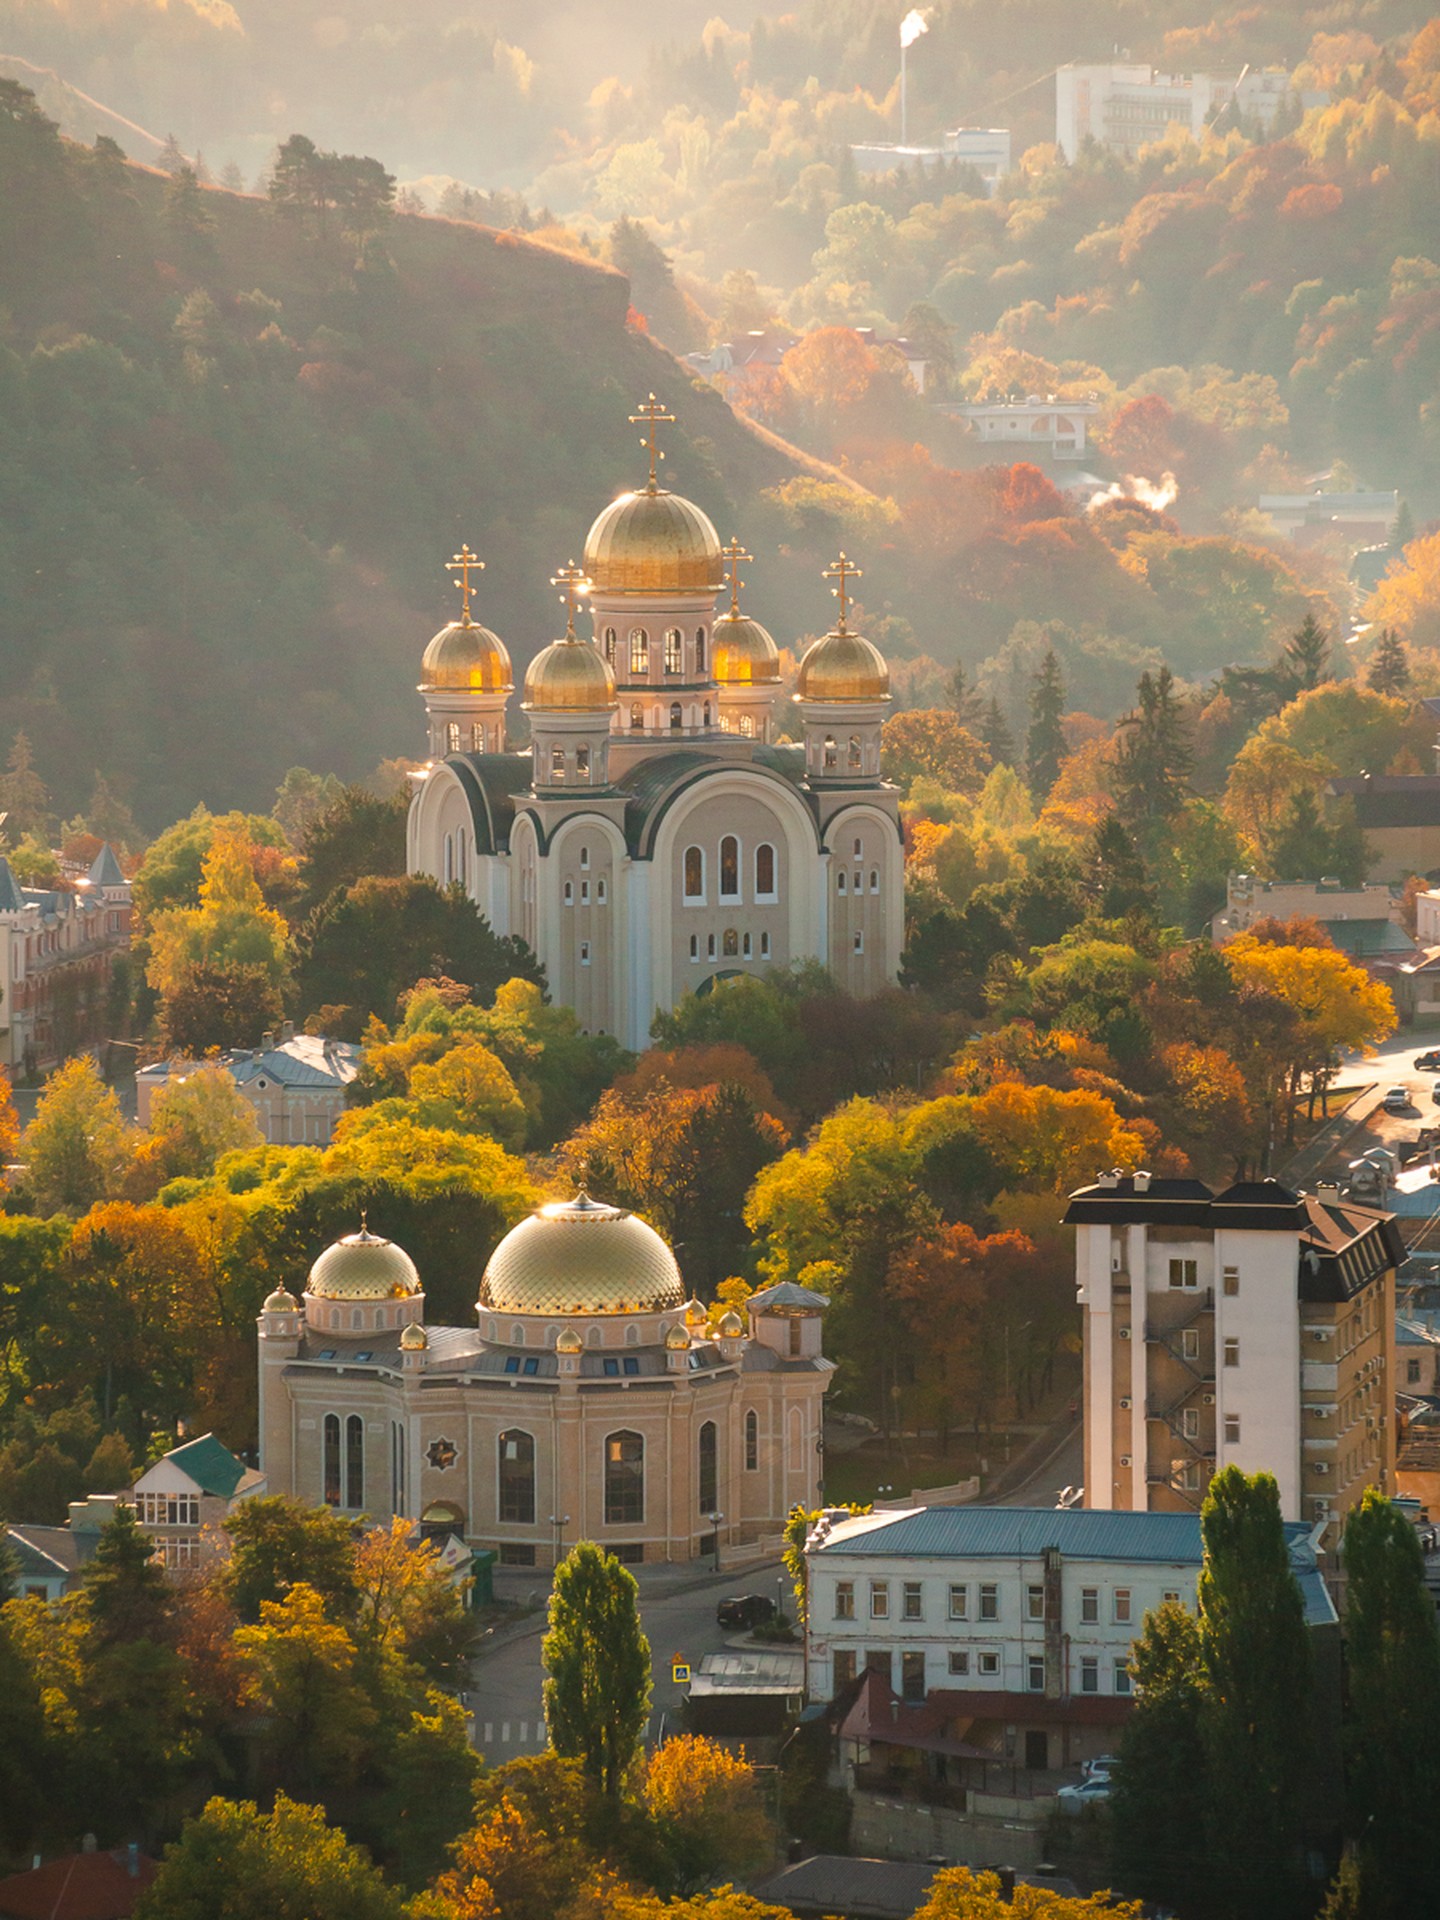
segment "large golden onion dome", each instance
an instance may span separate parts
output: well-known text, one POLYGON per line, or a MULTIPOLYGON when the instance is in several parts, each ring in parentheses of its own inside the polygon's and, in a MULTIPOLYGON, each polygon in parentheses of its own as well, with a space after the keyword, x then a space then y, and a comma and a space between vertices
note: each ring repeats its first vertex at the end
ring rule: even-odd
POLYGON ((581 1191, 572 1202, 547 1205, 511 1230, 494 1250, 482 1279, 479 1304, 482 1310, 527 1315, 608 1315, 667 1311, 682 1306, 685 1294, 674 1256, 662 1237, 635 1214, 594 1201, 581 1191))
POLYGON ((739 613, 732 612, 716 618, 712 630, 712 656, 713 678, 721 687, 779 683, 780 675, 779 652, 770 634, 757 622, 739 613))
POLYGON ((615 705, 615 682, 612 670, 595 646, 571 634, 546 646, 526 670, 522 705, 526 710, 571 711, 607 711, 615 705))
POLYGON ((307 1286, 309 1294, 319 1299, 376 1301, 409 1297, 421 1291, 420 1278, 412 1260, 402 1248, 362 1227, 361 1232, 344 1237, 320 1254, 310 1270, 307 1286))
POLYGON ((449 690, 479 693, 508 693, 513 687, 513 675, 509 652, 496 634, 479 624, 455 621, 440 630, 429 643, 423 656, 421 690, 449 690))
POLYGON ((861 635, 835 629, 812 643, 801 660, 797 683, 797 699, 821 702, 872 702, 889 698, 889 674, 886 662, 876 647, 861 635))
POLYGON ((587 535, 583 566, 596 594, 628 593, 656 595, 713 593, 721 587, 723 574, 721 546, 715 529, 705 512, 683 497, 661 490, 641 490, 620 495, 598 516, 587 535))

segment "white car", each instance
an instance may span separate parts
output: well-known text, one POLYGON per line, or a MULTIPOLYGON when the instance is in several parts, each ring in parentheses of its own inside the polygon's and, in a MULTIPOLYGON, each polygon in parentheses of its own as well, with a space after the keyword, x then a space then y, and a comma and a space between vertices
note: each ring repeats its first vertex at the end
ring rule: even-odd
POLYGON ((1112 1791, 1112 1781, 1107 1777, 1092 1777, 1079 1784, 1061 1788, 1056 1796, 1057 1811, 1077 1816, 1087 1808, 1108 1804, 1112 1791))
POLYGON ((1412 1104, 1410 1091, 1407 1085, 1395 1085, 1386 1090, 1382 1103, 1384 1110, 1392 1113, 1409 1111, 1412 1104))
POLYGON ((1082 1762, 1082 1776, 1086 1781, 1096 1779, 1112 1780, 1120 1765, 1119 1757, 1112 1754, 1103 1754, 1094 1758, 1082 1762))
POLYGON ((1440 1079, 1434 1083, 1432 1090, 1432 1100, 1438 1106, 1440 1106, 1440 1079))

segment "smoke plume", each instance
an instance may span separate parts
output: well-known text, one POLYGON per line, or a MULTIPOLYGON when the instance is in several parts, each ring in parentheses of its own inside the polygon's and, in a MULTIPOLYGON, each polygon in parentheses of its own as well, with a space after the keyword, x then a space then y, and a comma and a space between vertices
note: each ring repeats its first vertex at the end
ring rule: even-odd
POLYGON ((916 8, 911 10, 902 20, 899 31, 901 48, 908 48, 915 40, 928 31, 929 21, 928 13, 924 10, 916 8))
POLYGON ((1134 501, 1157 512, 1164 512, 1176 501, 1179 489, 1173 473, 1167 470, 1162 475, 1158 484, 1138 475, 1127 475, 1092 496, 1085 511, 1092 512, 1106 504, 1122 501, 1134 501))

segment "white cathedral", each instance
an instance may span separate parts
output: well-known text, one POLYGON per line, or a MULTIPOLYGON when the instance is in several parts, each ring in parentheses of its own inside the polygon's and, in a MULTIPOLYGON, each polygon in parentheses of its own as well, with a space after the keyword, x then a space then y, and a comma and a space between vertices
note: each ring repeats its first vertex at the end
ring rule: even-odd
POLYGON ((507 751, 507 708, 515 683, 502 639, 470 617, 471 571, 480 565, 466 547, 451 564, 460 574, 462 613, 425 648, 420 689, 428 717, 431 764, 413 799, 408 826, 407 868, 464 887, 498 935, 520 935, 544 965, 553 998, 574 1008, 582 1026, 643 1049, 655 1014, 719 980, 817 958, 846 992, 867 996, 897 977, 903 933, 903 858, 896 789, 881 776, 881 728, 890 702, 888 669, 878 649, 848 626, 849 584, 858 571, 842 554, 826 577, 838 580, 839 619, 801 659, 792 718, 783 709, 778 650, 767 630, 739 610, 741 546, 722 547, 711 521, 696 505, 657 486, 656 423, 669 419, 652 396, 632 419, 648 422, 649 483, 606 506, 586 536, 583 567, 562 568, 568 629, 530 662, 522 692, 532 740, 528 752, 507 751), (588 603, 591 633, 576 632, 579 601, 588 603), (716 613, 729 560, 729 609, 716 613))

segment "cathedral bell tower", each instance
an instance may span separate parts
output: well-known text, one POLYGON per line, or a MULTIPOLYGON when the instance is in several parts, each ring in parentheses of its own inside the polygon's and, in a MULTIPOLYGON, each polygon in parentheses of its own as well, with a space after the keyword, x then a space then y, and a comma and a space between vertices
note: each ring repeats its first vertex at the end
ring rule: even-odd
POLYGON ((614 675, 596 648, 575 633, 576 602, 589 586, 583 570, 572 561, 551 579, 560 588, 567 611, 567 633, 541 651, 531 663, 525 675, 523 708, 530 715, 533 761, 533 789, 537 797, 558 798, 609 787, 609 748, 611 720, 617 702, 614 675))
POLYGON ((446 568, 459 575, 455 583, 462 596, 461 617, 440 630, 424 650, 420 687, 427 714, 429 756, 436 761, 459 752, 504 752, 506 703, 514 685, 509 651, 495 633, 471 620, 470 607, 474 590, 470 575, 482 571, 485 564, 464 544, 446 568))
POLYGON ((880 784, 881 729, 891 702, 888 667, 876 647, 849 628, 850 583, 862 572, 842 552, 824 576, 839 583, 831 590, 841 604, 835 627, 809 647, 800 663, 795 700, 803 726, 807 780, 816 787, 880 784))
POLYGON ((780 692, 780 663, 778 650, 767 629, 739 611, 739 590, 744 585, 738 567, 753 558, 734 537, 722 551, 728 566, 731 595, 730 610, 714 620, 712 662, 717 687, 721 727, 727 732, 768 745, 774 738, 774 708, 780 692))

